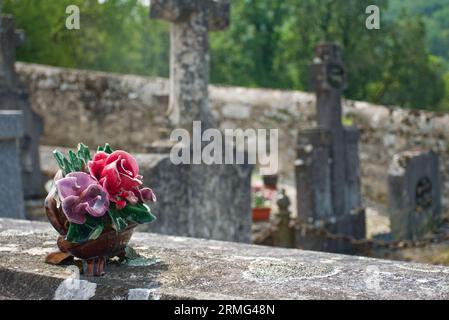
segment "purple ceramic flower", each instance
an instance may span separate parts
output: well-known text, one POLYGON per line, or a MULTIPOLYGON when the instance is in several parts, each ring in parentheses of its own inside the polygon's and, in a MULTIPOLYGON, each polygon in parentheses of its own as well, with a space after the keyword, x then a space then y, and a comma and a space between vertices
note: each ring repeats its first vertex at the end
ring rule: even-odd
POLYGON ((152 190, 152 189, 146 187, 140 189, 136 188, 131 191, 133 192, 132 196, 127 198, 132 204, 139 202, 143 203, 144 202, 148 201, 155 202, 157 201, 156 196, 152 190))
POLYGON ((60 199, 62 203, 62 209, 68 220, 73 223, 78 224, 84 224, 86 220, 86 213, 94 217, 100 217, 105 214, 109 207, 109 200, 107 194, 96 179, 92 178, 89 174, 82 172, 74 172, 68 174, 63 178, 55 182, 60 199))

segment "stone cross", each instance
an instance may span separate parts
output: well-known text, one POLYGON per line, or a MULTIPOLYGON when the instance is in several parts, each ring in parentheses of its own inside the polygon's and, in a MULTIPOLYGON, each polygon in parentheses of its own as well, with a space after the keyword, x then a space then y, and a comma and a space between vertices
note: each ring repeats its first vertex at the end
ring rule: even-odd
POLYGON ((437 226, 441 215, 441 191, 439 165, 438 155, 431 151, 425 150, 410 150, 395 155, 390 165, 388 178, 389 186, 389 209, 392 235, 395 240, 414 240, 418 239, 437 226))
POLYGON ((216 127, 215 121, 210 109, 208 95, 209 71, 209 47, 208 32, 222 30, 228 27, 230 6, 229 1, 203 0, 151 0, 151 6, 150 17, 154 19, 161 19, 171 22, 170 77, 169 116, 172 126, 181 127, 191 129, 193 120, 201 120, 203 129, 216 127))
POLYGON ((341 188, 345 177, 345 156, 344 129, 342 123, 342 110, 341 99, 342 91, 346 86, 346 72, 341 59, 339 45, 331 43, 324 43, 316 46, 316 56, 311 67, 311 80, 313 88, 316 93, 317 119, 317 123, 319 127, 329 132, 331 139, 331 158, 332 156, 331 172, 332 180, 331 184, 333 208, 336 216, 340 216, 345 214, 345 190, 341 188))
MULTIPOLYGON (((175 165, 171 162, 168 154, 151 155, 159 160, 149 163, 142 171, 148 185, 153 185, 159 201, 154 205, 154 212, 159 213, 157 222, 148 227, 150 231, 168 234, 232 241, 251 242, 251 225, 250 186, 252 165, 226 164, 185 164, 175 165)), ((201 121, 201 131, 217 127, 209 105, 208 87, 209 81, 209 48, 208 31, 224 30, 229 24, 230 5, 228 0, 151 0, 150 18, 171 21, 170 78, 169 113, 170 126, 182 128, 192 132, 193 121, 201 121)), ((191 152, 197 152, 191 147, 191 152)))
POLYGON ((358 239, 365 237, 365 226, 364 211, 361 206, 360 177, 358 150, 359 133, 357 129, 343 126, 342 121, 342 106, 341 101, 342 91, 346 86, 346 71, 341 59, 339 45, 332 43, 323 43, 316 46, 316 55, 311 66, 311 84, 316 93, 317 119, 317 128, 300 131, 298 138, 298 157, 295 164, 296 168, 298 216, 305 223, 323 223, 330 232, 348 235, 358 239))
POLYGON ((1 165, 0 174, 0 192, 2 199, 0 202, 0 217, 4 217, 24 219, 25 218, 23 190, 19 157, 18 142, 23 133, 22 111, 0 111, 0 161, 1 165))
POLYGON ((27 198, 35 198, 43 195, 43 178, 40 170, 38 145, 39 147, 39 138, 42 132, 42 120, 31 108, 28 101, 28 94, 24 87, 20 82, 15 71, 15 51, 17 46, 23 42, 24 38, 24 33, 16 31, 14 27, 14 20, 12 16, 0 15, 0 110, 21 110, 23 113, 24 129, 25 131, 23 136, 20 140, 22 176, 25 196, 27 198))
POLYGON ((12 17, 8 16, 1 16, 0 19, 0 86, 3 88, 15 88, 17 85, 17 77, 15 73, 14 65, 15 61, 15 55, 16 47, 23 43, 24 39, 24 32, 14 30, 14 21, 12 17))

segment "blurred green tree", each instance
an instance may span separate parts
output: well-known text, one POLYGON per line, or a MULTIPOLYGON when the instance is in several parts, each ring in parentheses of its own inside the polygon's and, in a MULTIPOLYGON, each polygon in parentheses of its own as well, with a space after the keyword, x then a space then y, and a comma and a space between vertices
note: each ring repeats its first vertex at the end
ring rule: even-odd
POLYGON ((108 0, 100 2, 96 0, 4 0, 4 11, 15 16, 17 25, 25 30, 27 37, 26 45, 18 48, 18 60, 67 67, 91 69, 113 72, 139 74, 157 76, 168 76, 168 52, 169 48, 168 25, 158 21, 149 21, 148 16, 148 8, 137 0, 108 0), (72 3, 80 8, 80 30, 68 30, 65 26, 66 17, 65 8, 72 3))
POLYGON ((441 103, 441 109, 447 112, 449 112, 449 72, 447 72, 444 78, 445 82, 445 96, 441 103))
MULTIPOLYGON (((232 3, 231 26, 227 31, 211 33, 211 82, 216 83, 244 86, 308 90, 309 65, 314 54, 314 46, 321 41, 335 41, 342 45, 343 57, 348 69, 349 85, 344 95, 348 98, 415 108, 441 109, 449 94, 444 75, 449 69, 449 28, 448 21, 449 0, 408 0, 409 9, 405 11, 403 0, 341 0, 301 1, 239 0, 232 3), (366 7, 373 4, 381 8, 381 30, 369 30, 365 27, 366 7)), ((28 41, 18 49, 18 60, 58 66, 167 77, 169 73, 169 23, 148 19, 148 7, 140 0, 4 0, 4 11, 15 14, 17 25, 26 31, 28 41), (79 5, 81 14, 81 30, 68 30, 65 26, 65 7, 71 4, 79 5)))
POLYGON ((338 0, 304 1, 286 0, 281 2, 253 0, 244 0, 233 4, 231 26, 227 32, 212 34, 212 82, 249 86, 304 90, 308 89, 309 65, 313 56, 314 46, 321 41, 334 41, 342 44, 343 58, 348 68, 349 86, 345 93, 348 98, 370 101, 385 104, 396 104, 406 107, 436 109, 445 94, 441 60, 429 55, 427 50, 425 28, 419 17, 404 16, 400 19, 390 20, 382 19, 381 30, 369 30, 365 28, 365 10, 368 5, 375 4, 381 8, 381 13, 388 9, 388 0, 338 0))

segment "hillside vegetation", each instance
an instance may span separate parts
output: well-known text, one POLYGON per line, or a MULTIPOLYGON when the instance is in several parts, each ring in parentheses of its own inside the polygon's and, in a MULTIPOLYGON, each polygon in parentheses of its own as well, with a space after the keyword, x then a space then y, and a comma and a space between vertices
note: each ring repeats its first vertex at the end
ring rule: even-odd
MULTIPOLYGON (((215 83, 255 87, 308 90, 308 66, 312 59, 314 46, 321 41, 335 41, 341 43, 345 63, 348 69, 349 85, 345 95, 349 98, 405 107, 449 111, 449 0, 336 0, 306 1, 290 0, 277 1, 265 0, 234 0, 232 5, 231 26, 227 31, 211 33, 211 81, 215 83), (366 30, 366 6, 377 4, 381 10, 381 30, 366 30)), ((162 21, 153 21, 148 18, 148 7, 137 0, 4 0, 3 10, 16 16, 17 25, 27 32, 27 43, 18 49, 18 60, 67 67, 101 70, 105 71, 167 77, 169 73, 169 24, 162 21), (79 5, 81 13, 81 30, 68 30, 65 26, 65 8, 71 4, 79 5)))

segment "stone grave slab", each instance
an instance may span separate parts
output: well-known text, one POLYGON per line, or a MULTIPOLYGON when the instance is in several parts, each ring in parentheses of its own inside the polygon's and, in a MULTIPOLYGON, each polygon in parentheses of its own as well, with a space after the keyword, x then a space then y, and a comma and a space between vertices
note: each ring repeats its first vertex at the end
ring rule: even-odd
POLYGON ((439 158, 437 154, 429 150, 409 150, 395 155, 390 165, 388 179, 389 201, 389 209, 392 234, 394 239, 399 240, 405 239, 410 240, 414 240, 418 239, 434 229, 438 224, 441 214, 442 209, 441 202, 441 184, 439 166, 439 158))

